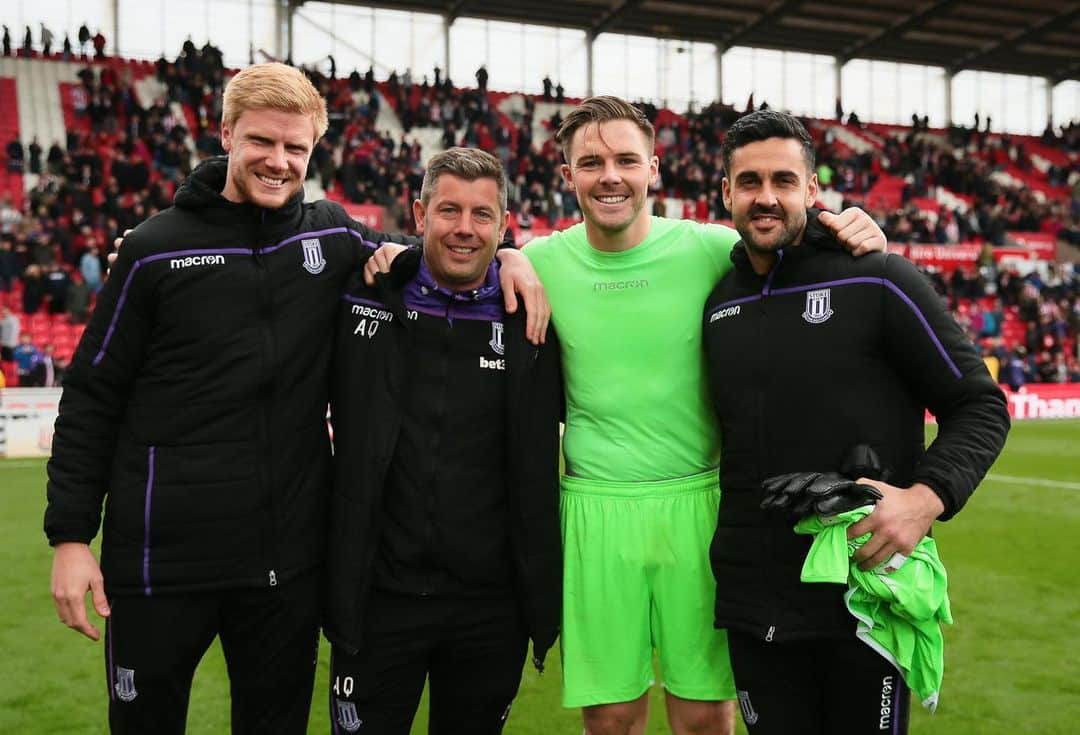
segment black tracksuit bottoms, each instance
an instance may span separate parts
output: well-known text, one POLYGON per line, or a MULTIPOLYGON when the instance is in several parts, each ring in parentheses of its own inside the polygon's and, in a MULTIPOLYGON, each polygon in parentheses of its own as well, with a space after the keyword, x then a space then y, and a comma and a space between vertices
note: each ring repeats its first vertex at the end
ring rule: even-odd
POLYGON ((364 650, 353 656, 336 647, 332 649, 329 696, 331 732, 336 735, 359 732, 365 735, 408 735, 426 680, 430 677, 429 735, 494 735, 501 734, 520 684, 527 648, 527 638, 516 599, 509 594, 495 598, 444 598, 401 595, 375 590, 369 600, 364 650))
POLYGON ((779 643, 763 641, 760 637, 734 630, 728 630, 729 650, 742 715, 750 735, 906 735, 908 731, 910 692, 898 670, 887 660, 853 635, 845 639, 819 639, 779 643))
POLYGON ((220 638, 230 678, 232 732, 236 735, 303 735, 307 730, 317 656, 322 594, 321 573, 309 572, 269 588, 244 588, 173 595, 110 597, 111 612, 106 627, 105 651, 111 733, 115 735, 182 735, 185 730, 189 697, 195 669, 216 636, 220 638))

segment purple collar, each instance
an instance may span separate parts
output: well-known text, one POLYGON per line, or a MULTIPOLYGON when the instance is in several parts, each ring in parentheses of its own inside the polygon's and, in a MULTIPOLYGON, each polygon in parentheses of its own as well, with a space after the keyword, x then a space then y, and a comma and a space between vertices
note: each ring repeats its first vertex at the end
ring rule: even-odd
POLYGON ((421 258, 420 266, 416 276, 404 287, 404 300, 406 308, 430 315, 444 317, 452 324, 454 318, 490 321, 500 321, 504 318, 502 291, 499 281, 499 268, 497 260, 493 260, 486 272, 484 283, 474 290, 454 291, 438 285, 433 278, 425 260, 421 258))

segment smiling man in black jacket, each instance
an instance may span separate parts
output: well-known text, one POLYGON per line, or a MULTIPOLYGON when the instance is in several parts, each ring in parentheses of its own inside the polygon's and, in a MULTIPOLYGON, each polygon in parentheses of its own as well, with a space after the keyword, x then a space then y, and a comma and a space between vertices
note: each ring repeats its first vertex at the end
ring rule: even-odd
POLYGON ((558 443, 561 400, 558 343, 552 332, 539 348, 526 340, 523 315, 504 313, 494 253, 507 224, 505 175, 497 158, 478 150, 450 148, 431 159, 414 213, 425 239, 422 260, 401 289, 382 277, 378 288, 367 288, 358 278, 339 304, 336 350, 331 371, 331 408, 335 447, 326 632, 332 643, 330 713, 336 732, 407 735, 427 677, 431 680, 431 733, 500 733, 517 690, 529 638, 533 640, 534 664, 539 667, 557 635, 561 605, 561 557, 558 506, 558 443))
POLYGON ((800 572, 812 539, 794 534, 790 517, 761 509, 763 480, 786 473, 837 472, 859 444, 873 449, 886 476, 862 480, 884 495, 870 514, 849 529, 849 538, 872 534, 854 557, 866 570, 914 548, 936 519, 947 520, 960 510, 1003 447, 1009 421, 1005 400, 981 359, 926 280, 904 258, 879 252, 851 259, 811 210, 817 194, 813 142, 799 121, 784 113, 764 110, 745 116, 729 129, 723 147, 726 174, 722 193, 742 239, 731 253, 735 267, 710 294, 704 314, 704 336, 710 385, 722 435, 721 483, 725 490, 710 556, 717 581, 716 625, 728 629, 732 664, 744 718, 752 735, 817 735, 907 731, 908 692, 891 662, 855 637, 856 621, 844 606, 845 586, 801 583, 800 572), (927 408, 936 416, 940 431, 931 446, 924 449, 924 415, 927 408))
POLYGON ((97 614, 108 617, 105 650, 113 733, 183 733, 193 670, 214 638, 220 636, 230 673, 234 733, 305 733, 317 652, 331 455, 326 426, 327 380, 335 309, 349 275, 356 272, 385 237, 352 221, 338 204, 303 202, 302 186, 312 148, 328 126, 325 102, 301 73, 280 63, 251 66, 233 77, 224 95, 222 143, 229 156, 202 164, 178 192, 173 206, 129 234, 68 372, 50 460, 45 531, 55 549, 52 590, 60 620, 96 641, 100 634, 87 618, 84 598, 89 590, 97 614), (103 499, 105 511, 101 570, 88 545, 99 529, 103 499))

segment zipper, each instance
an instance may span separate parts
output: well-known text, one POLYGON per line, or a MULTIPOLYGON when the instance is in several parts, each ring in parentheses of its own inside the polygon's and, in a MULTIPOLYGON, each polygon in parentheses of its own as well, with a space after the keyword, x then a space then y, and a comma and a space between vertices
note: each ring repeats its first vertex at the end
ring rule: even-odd
MULTIPOLYGON (((760 362, 758 366, 756 411, 757 455, 757 467, 759 477, 767 477, 769 464, 768 450, 770 446, 766 416, 767 412, 767 395, 771 368, 773 361, 768 354, 771 344, 768 326, 767 302, 772 290, 772 283, 784 259, 784 250, 780 249, 777 253, 777 259, 767 275, 759 305, 758 334, 758 344, 762 345, 760 362)), ((775 561, 777 551, 770 539, 764 556, 770 560, 775 561)), ((764 638, 764 642, 772 642, 776 631, 776 625, 769 625, 764 638)), ((770 611, 770 617, 775 619, 776 612, 775 608, 770 611)))
POLYGON ((269 586, 277 586, 276 514, 273 471, 268 460, 275 455, 271 443, 274 438, 271 423, 274 386, 273 378, 276 348, 273 326, 273 288, 263 250, 269 245, 264 242, 267 212, 260 208, 253 254, 255 277, 256 316, 262 343, 262 361, 256 377, 256 384, 259 424, 257 428, 257 455, 260 467, 259 484, 267 493, 269 513, 269 527, 265 531, 269 586))
MULTIPOLYGON (((437 519, 441 501, 445 500, 437 495, 438 490, 437 479, 438 471, 429 465, 428 469, 434 469, 430 480, 423 483, 425 487, 423 536, 425 551, 429 559, 434 560, 436 556, 437 519)), ((447 325, 439 324, 433 335, 438 340, 435 352, 443 385, 449 385, 451 352, 455 327, 452 314, 454 296, 448 298, 446 311, 447 325)), ((433 465, 437 465, 446 445, 439 440, 446 421, 447 408, 445 391, 450 389, 445 389, 432 400, 436 410, 432 418, 439 428, 433 434, 430 448, 433 465)), ((425 588, 420 595, 427 598, 435 587, 434 581, 435 577, 434 567, 429 567, 430 571, 426 576, 425 588)))
POLYGON ((764 302, 764 297, 770 295, 772 283, 778 269, 782 263, 784 255, 784 249, 777 250, 777 259, 767 276, 762 292, 763 297, 762 302, 764 302))

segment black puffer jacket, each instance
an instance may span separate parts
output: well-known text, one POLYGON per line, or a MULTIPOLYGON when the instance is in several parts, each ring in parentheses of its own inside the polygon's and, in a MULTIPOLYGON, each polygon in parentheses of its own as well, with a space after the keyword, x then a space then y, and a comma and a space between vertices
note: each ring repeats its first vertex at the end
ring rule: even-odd
POLYGON ((351 220, 339 205, 323 201, 304 205, 301 194, 276 211, 230 202, 221 196, 227 163, 222 157, 202 164, 176 195, 174 206, 147 221, 128 236, 67 374, 50 463, 45 529, 51 543, 91 540, 97 532, 104 497, 105 515, 102 566, 108 594, 153 594, 200 589, 274 584, 322 562, 325 548, 325 514, 329 487, 330 453, 326 421, 327 375, 335 310, 345 282, 384 237, 351 220))
MULTIPOLYGON (((386 478, 398 444, 412 373, 403 358, 415 338, 403 292, 384 280, 376 290, 355 281, 339 307, 335 351, 331 371, 331 396, 335 449, 325 632, 330 641, 352 653, 365 646, 363 633, 376 556, 384 530, 383 498, 390 481, 386 478)), ((502 317, 505 358, 494 346, 485 345, 479 356, 499 363, 478 361, 470 374, 452 375, 450 384, 466 392, 486 371, 506 370, 505 416, 493 416, 505 438, 505 489, 507 515, 502 529, 484 529, 482 533, 505 533, 509 539, 513 584, 526 630, 533 642, 534 662, 539 668, 558 634, 562 597, 562 562, 558 507, 558 468, 559 424, 562 414, 562 390, 558 339, 550 327, 545 344, 537 347, 526 341, 524 309, 502 317)), ((430 430, 432 442, 449 442, 435 425, 430 430)), ((403 257, 393 268, 409 276, 403 257)), ((472 343, 455 340, 457 349, 467 352, 472 343)), ((490 539, 484 539, 478 548, 491 548, 490 539)))
POLYGON ((858 443, 873 446, 890 473, 887 481, 902 488, 921 481, 938 493, 945 507, 944 521, 960 510, 1001 450, 1010 424, 1005 399, 980 358, 926 279, 903 257, 878 253, 855 259, 842 250, 812 211, 803 244, 786 249, 768 276, 757 276, 741 243, 733 251, 734 270, 721 280, 708 299, 703 319, 710 386, 722 433, 721 487, 723 495, 710 557, 718 585, 716 623, 774 641, 850 635, 855 626, 843 603, 844 586, 800 583, 800 571, 812 538, 794 534, 792 520, 760 509, 762 479, 785 473, 803 471, 837 471, 849 450, 858 443), (927 408, 936 416, 940 431, 932 445, 924 450, 924 415, 927 408))

